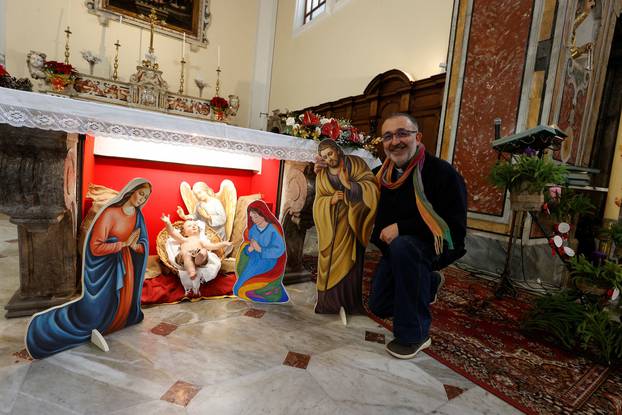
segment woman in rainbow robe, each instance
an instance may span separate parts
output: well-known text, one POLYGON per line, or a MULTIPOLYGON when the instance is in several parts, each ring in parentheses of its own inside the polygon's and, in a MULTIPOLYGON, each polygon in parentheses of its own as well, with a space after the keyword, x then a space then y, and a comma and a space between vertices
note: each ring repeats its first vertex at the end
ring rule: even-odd
POLYGON ((244 299, 256 302, 271 303, 283 303, 290 300, 282 282, 286 263, 286 248, 281 225, 262 200, 256 200, 249 205, 247 211, 248 224, 244 236, 244 242, 238 252, 236 264, 236 272, 237 280, 233 289, 234 294, 244 299))
POLYGON ((141 322, 144 318, 140 305, 142 288, 148 253, 148 235, 141 209, 151 194, 151 184, 144 179, 134 179, 124 187, 122 191, 102 208, 95 217, 86 237, 83 259, 82 284, 82 294, 80 298, 34 315, 28 326, 26 336, 26 348, 33 358, 40 359, 77 346, 91 339, 92 329, 104 334, 141 322))

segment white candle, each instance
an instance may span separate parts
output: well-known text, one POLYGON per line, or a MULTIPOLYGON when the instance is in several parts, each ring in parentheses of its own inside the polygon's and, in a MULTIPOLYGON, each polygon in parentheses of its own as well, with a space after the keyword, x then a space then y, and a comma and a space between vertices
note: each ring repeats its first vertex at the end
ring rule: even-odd
POLYGON ((67 3, 67 25, 68 27, 71 26, 71 0, 68 0, 67 3))
POLYGON ((182 48, 182 60, 185 56, 185 51, 186 35, 184 31, 183 35, 182 48))
POLYGON ((143 32, 142 28, 140 28, 139 45, 138 58, 138 62, 140 66, 142 60, 142 58, 141 60, 142 42, 143 32))
POLYGON ((123 16, 122 15, 118 16, 121 17, 119 19, 119 23, 122 24, 123 20, 123 16))
POLYGON ((218 46, 217 49, 217 65, 219 69, 221 64, 221 63, 220 46, 218 46))

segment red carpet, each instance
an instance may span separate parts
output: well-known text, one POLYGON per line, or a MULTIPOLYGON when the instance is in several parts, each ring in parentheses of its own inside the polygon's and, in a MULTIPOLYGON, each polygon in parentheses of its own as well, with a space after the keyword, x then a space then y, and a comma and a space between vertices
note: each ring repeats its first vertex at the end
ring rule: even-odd
POLYGON ((235 284, 236 278, 234 273, 220 274, 210 282, 201 284, 199 296, 191 293, 186 297, 185 291, 179 279, 176 275, 163 275, 150 279, 144 280, 141 302, 144 305, 152 304, 175 303, 185 300, 195 301, 227 295, 231 295, 233 286, 235 284))
MULTIPOLYGON (((622 406, 622 372, 618 369, 609 369, 584 358, 572 355, 553 346, 526 337, 519 331, 519 321, 524 312, 528 310, 533 297, 526 293, 520 293, 517 299, 494 299, 490 283, 457 268, 451 267, 445 270, 446 282, 439 296, 439 300, 432 308, 433 320, 431 334, 434 344, 425 352, 480 386, 524 412, 534 414, 620 414, 622 406)), ((372 275, 379 257, 378 252, 367 252, 363 291, 365 305, 367 303, 372 275)), ((392 331, 392 320, 378 318, 370 313, 371 317, 392 331)), ((315 260, 309 259, 305 263, 315 268, 315 260)))

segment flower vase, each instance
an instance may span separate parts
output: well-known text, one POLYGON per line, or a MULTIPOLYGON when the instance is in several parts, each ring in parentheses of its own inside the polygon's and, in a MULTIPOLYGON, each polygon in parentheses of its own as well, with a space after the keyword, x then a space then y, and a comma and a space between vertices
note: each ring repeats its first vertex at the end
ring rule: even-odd
POLYGON ((53 74, 46 76, 49 82, 53 91, 59 93, 64 92, 67 87, 72 84, 72 81, 68 75, 58 74, 53 74))
POLYGON ((225 118, 225 113, 222 109, 218 108, 212 108, 211 115, 211 119, 217 121, 223 121, 225 118))

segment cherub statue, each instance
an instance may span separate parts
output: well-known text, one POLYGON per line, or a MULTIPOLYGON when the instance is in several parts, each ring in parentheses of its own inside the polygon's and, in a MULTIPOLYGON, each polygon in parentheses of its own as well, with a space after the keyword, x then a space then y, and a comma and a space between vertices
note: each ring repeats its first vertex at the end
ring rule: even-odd
MULTIPOLYGON (((231 247, 231 242, 226 241, 213 243, 201 238, 201 229, 197 222, 193 220, 186 220, 182 226, 182 230, 180 233, 171 223, 170 216, 163 214, 161 220, 165 223, 169 236, 179 244, 179 251, 175 258, 176 264, 183 267, 189 278, 186 278, 180 271, 180 279, 187 295, 191 291, 195 294, 199 294, 201 279, 198 274, 197 268, 206 267, 210 261, 210 257, 215 255, 210 251, 231 247)), ((220 266, 220 262, 217 257, 213 260, 218 262, 218 269, 220 266)))
POLYGON ((177 206, 177 212, 180 217, 185 220, 191 219, 202 221, 213 229, 222 240, 229 240, 231 236, 237 201, 237 194, 234 184, 229 180, 223 180, 220 186, 220 190, 216 194, 205 182, 197 182, 191 187, 186 181, 182 182, 180 186, 180 191, 189 214, 185 214, 181 206, 177 206))
POLYGON ((38 80, 47 78, 46 74, 43 69, 43 67, 46 61, 46 53, 37 52, 32 50, 27 54, 27 66, 31 77, 38 80))

